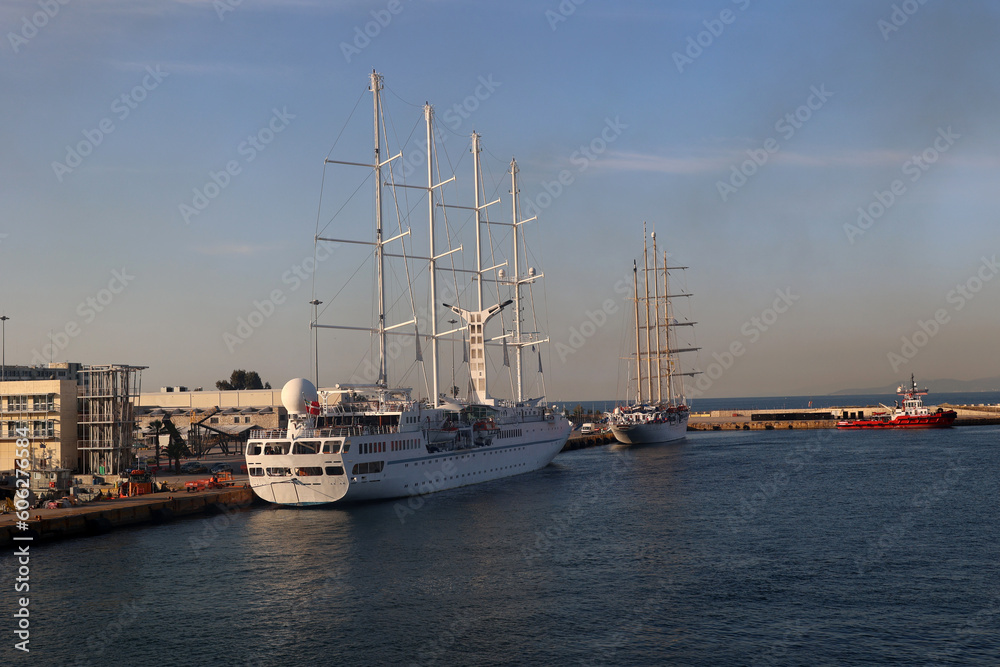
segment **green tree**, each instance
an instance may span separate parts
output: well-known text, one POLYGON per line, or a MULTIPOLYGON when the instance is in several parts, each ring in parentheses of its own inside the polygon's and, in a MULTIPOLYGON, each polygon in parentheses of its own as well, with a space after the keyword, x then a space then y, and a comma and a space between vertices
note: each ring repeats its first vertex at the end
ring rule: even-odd
POLYGON ((271 389, 270 383, 262 383, 261 379, 256 371, 249 371, 238 369, 233 371, 229 380, 222 380, 215 383, 216 388, 220 390, 240 390, 271 389))
POLYGON ((167 417, 162 421, 162 427, 170 435, 170 441, 166 448, 166 454, 169 460, 174 460, 174 471, 176 475, 180 472, 180 458, 192 455, 187 444, 183 439, 176 427, 167 417))
POLYGON ((147 426, 148 429, 154 437, 155 457, 155 462, 158 466, 160 457, 160 442, 159 437, 164 428, 163 423, 159 420, 155 420, 150 422, 147 426))

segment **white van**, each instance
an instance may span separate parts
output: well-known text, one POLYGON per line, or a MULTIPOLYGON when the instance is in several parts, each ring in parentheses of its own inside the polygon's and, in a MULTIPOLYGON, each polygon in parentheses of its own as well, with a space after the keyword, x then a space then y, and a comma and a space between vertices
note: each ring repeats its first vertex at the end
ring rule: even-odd
POLYGON ((584 435, 591 434, 595 432, 595 428, 593 423, 585 423, 581 425, 580 433, 584 435))

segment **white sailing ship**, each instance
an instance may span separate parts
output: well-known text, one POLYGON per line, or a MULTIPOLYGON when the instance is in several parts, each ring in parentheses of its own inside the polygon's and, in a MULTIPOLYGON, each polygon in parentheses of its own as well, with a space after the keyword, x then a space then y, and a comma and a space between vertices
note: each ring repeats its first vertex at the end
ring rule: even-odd
MULTIPOLYGON (((543 399, 524 398, 524 352, 548 341, 535 331, 524 331, 523 302, 533 283, 542 277, 532 268, 524 272, 523 225, 535 219, 519 219, 516 161, 510 161, 512 220, 508 224, 489 220, 485 209, 501 200, 483 203, 479 134, 472 134, 473 173, 476 189, 473 207, 448 206, 434 200, 447 181, 434 183, 433 107, 425 105, 427 186, 396 185, 391 163, 402 155, 386 158, 381 149, 386 135, 381 102, 382 76, 372 71, 371 82, 375 116, 374 155, 371 165, 327 160, 328 163, 366 167, 374 174, 375 241, 316 237, 316 242, 363 243, 374 247, 377 310, 371 327, 313 324, 313 328, 364 330, 377 342, 377 376, 373 384, 344 384, 318 391, 314 383, 300 377, 284 385, 281 399, 288 413, 288 428, 253 432, 245 450, 251 487, 260 498, 281 505, 310 505, 420 495, 529 472, 546 466, 564 446, 570 431, 569 421, 544 406, 543 399), (461 246, 441 252, 435 242, 442 234, 437 228, 437 208, 463 208, 470 210, 476 226, 475 269, 465 269, 476 285, 470 308, 438 302, 438 272, 461 270, 440 266, 443 260, 462 250, 461 246), (426 257, 416 257, 404 244, 409 228, 387 239, 383 222, 383 187, 390 188, 397 212, 401 208, 394 192, 397 187, 417 188, 427 193, 430 249, 426 257), (409 321, 388 324, 386 258, 403 259, 407 288, 415 282, 408 267, 413 261, 425 262, 430 305, 428 317, 418 318, 411 299, 409 321), (390 354, 389 336, 411 336, 419 365, 423 365, 419 342, 425 337, 431 344, 430 397, 418 401, 410 389, 389 386, 389 363, 398 357, 399 346, 390 354), (439 344, 456 341, 459 335, 469 366, 469 396, 458 402, 456 386, 445 396, 439 389, 439 344), (510 400, 491 398, 488 389, 488 346, 503 346, 504 366, 509 366, 509 349, 514 352, 516 378, 510 400), (496 247, 490 229, 502 224, 513 237, 512 274, 505 273, 508 262, 495 260, 496 247), (491 336, 487 325, 510 304, 514 304, 512 318, 491 336), (440 305, 461 318, 448 320, 457 328, 441 331, 440 305), (490 305, 483 290, 487 282, 495 295, 506 289, 509 299, 490 305), (429 326, 429 335, 422 336, 417 325, 429 326)), ((454 297, 461 298, 457 278, 454 297)))
POLYGON ((635 381, 635 393, 633 399, 625 405, 616 407, 608 416, 612 432, 618 441, 625 444, 654 444, 671 442, 685 438, 689 414, 683 387, 683 377, 695 375, 698 371, 682 372, 677 354, 699 350, 695 347, 676 347, 678 338, 670 333, 673 328, 694 326, 695 322, 678 320, 674 315, 673 299, 692 296, 685 293, 669 294, 669 272, 688 268, 667 266, 667 254, 664 252, 662 268, 657 263, 656 234, 652 232, 652 269, 649 265, 649 254, 644 231, 644 288, 640 294, 637 262, 633 263, 634 289, 635 353, 627 359, 634 361, 635 381), (659 292, 662 277, 663 293, 659 292))

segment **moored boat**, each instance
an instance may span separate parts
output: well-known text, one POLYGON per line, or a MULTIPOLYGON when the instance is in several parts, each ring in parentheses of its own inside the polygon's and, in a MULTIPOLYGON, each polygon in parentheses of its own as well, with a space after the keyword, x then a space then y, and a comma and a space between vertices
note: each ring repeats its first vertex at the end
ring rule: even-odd
MULTIPOLYGON (((259 497, 272 503, 295 506, 414 496, 521 474, 545 467, 560 452, 571 430, 565 417, 544 406, 543 398, 525 399, 521 353, 549 341, 534 330, 522 331, 522 292, 543 276, 531 268, 521 273, 526 254, 520 226, 530 221, 519 217, 516 161, 511 160, 512 212, 512 247, 513 276, 505 273, 506 262, 486 266, 481 238, 493 222, 485 218, 486 204, 480 204, 481 182, 479 134, 472 134, 473 171, 476 188, 475 206, 455 207, 473 211, 476 225, 475 268, 456 269, 473 276, 475 294, 466 297, 466 308, 440 303, 437 296, 438 261, 462 250, 461 246, 442 252, 436 246, 444 232, 435 228, 435 210, 447 206, 435 200, 441 187, 455 179, 433 183, 433 108, 425 104, 428 183, 424 186, 396 184, 391 163, 403 154, 387 157, 382 142, 386 141, 380 96, 382 77, 373 71, 371 79, 375 118, 375 151, 371 164, 326 160, 335 164, 369 167, 374 174, 374 240, 314 238, 318 241, 374 246, 375 282, 373 322, 367 327, 312 323, 312 327, 368 332, 377 350, 377 363, 371 363, 373 384, 339 384, 323 390, 304 378, 289 380, 280 396, 288 415, 288 428, 252 432, 245 451, 251 488, 259 497), (422 258, 404 244, 411 232, 400 222, 397 235, 385 239, 382 215, 383 189, 387 186, 395 201, 396 187, 422 188, 427 193, 430 252, 422 258), (465 401, 445 397, 439 387, 439 343, 461 344, 469 367, 469 393, 465 401), (389 385, 389 367, 399 356, 402 346, 387 343, 387 336, 408 336, 414 346, 415 364, 423 369, 429 397, 414 399, 412 389, 389 385), (488 393, 488 346, 501 346, 508 366, 508 347, 513 348, 517 380, 511 400, 495 398, 488 393), (393 274, 384 265, 388 257, 402 259, 410 320, 393 324, 386 283, 393 274), (428 309, 415 306, 409 262, 426 262, 428 309), (463 323, 450 331, 440 331, 439 307, 458 315, 463 323), (511 318, 496 317, 503 331, 490 338, 486 325, 509 304, 516 304, 511 318), (429 369, 424 366, 419 341, 430 341, 431 357, 429 369), (483 294, 487 280, 492 295, 483 294)), ((469 282, 450 275, 454 298, 462 298, 459 287, 469 282)), ((499 250, 490 240, 489 259, 499 250)))
POLYGON ((634 445, 666 443, 682 439, 686 435, 689 412, 684 393, 682 378, 698 372, 681 372, 678 354, 699 349, 677 347, 676 337, 670 334, 672 328, 694 326, 695 322, 679 320, 675 317, 672 300, 677 297, 689 297, 691 294, 669 294, 669 276, 671 270, 682 270, 687 267, 671 267, 667 265, 667 254, 664 252, 662 268, 657 265, 656 234, 652 233, 652 268, 649 267, 649 255, 644 231, 644 288, 640 294, 637 263, 633 263, 634 291, 635 353, 633 357, 635 364, 635 392, 633 401, 617 407, 607 415, 611 431, 619 443, 634 445), (663 294, 659 291, 662 278, 663 294))
POLYGON ((838 421, 837 429, 882 429, 886 428, 915 429, 949 428, 958 416, 954 410, 939 408, 933 412, 924 406, 920 397, 928 393, 927 389, 919 389, 912 374, 909 385, 901 385, 897 390, 897 394, 903 397, 902 405, 891 408, 883 405, 884 411, 873 413, 869 418, 838 421))

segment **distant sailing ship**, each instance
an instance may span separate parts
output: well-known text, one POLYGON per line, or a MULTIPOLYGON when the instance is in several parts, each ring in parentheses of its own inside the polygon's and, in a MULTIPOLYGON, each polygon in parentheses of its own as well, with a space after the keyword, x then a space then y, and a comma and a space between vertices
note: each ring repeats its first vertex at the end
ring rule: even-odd
MULTIPOLYGON (((433 182, 433 108, 426 104, 427 186, 394 184, 392 170, 384 168, 402 154, 387 158, 380 149, 385 133, 380 96, 382 77, 373 71, 370 89, 374 97, 375 147, 371 165, 327 160, 331 163, 368 167, 374 174, 374 242, 316 237, 316 241, 366 244, 374 247, 377 312, 371 327, 317 324, 312 327, 367 331, 378 344, 378 374, 374 385, 340 385, 319 392, 312 382, 300 378, 289 381, 282 389, 282 402, 288 412, 288 429, 252 432, 245 451, 251 487, 260 498, 283 505, 312 505, 348 501, 415 496, 529 472, 546 466, 563 447, 571 430, 568 420, 545 407, 541 399, 524 398, 523 351, 549 341, 537 332, 524 330, 522 311, 533 306, 521 293, 542 277, 533 268, 523 271, 525 255, 521 226, 530 221, 519 219, 517 165, 510 161, 513 221, 502 224, 484 217, 486 208, 500 200, 482 204, 479 134, 472 134, 473 171, 476 191, 474 207, 458 207, 474 212, 476 240, 475 269, 445 269, 438 262, 462 250, 461 246, 442 252, 437 245, 443 232, 436 228, 437 189, 455 179, 433 182), (422 364, 417 318, 411 290, 410 321, 388 323, 386 260, 425 261, 431 314, 419 321, 430 329, 432 399, 414 400, 410 388, 390 388, 388 364, 399 354, 389 354, 388 335, 413 336, 416 358, 422 364), (396 187, 424 189, 428 199, 430 253, 425 257, 414 256, 404 244, 409 228, 386 239, 382 208, 384 186, 390 189, 397 212, 396 187), (471 390, 465 403, 439 393, 439 344, 462 334, 463 356, 467 352, 471 390), (516 388, 512 401, 490 397, 487 382, 487 345, 503 347, 504 365, 509 365, 508 348, 515 352, 516 388), (446 270, 470 273, 476 284, 472 307, 438 303, 437 274, 446 270), (508 229, 513 241, 513 274, 506 274, 507 261, 499 262, 492 255, 498 250, 489 228, 499 223, 508 229), (512 318, 496 336, 487 334, 487 324, 510 304, 514 305, 512 318), (462 325, 449 331, 440 331, 439 305, 461 317, 462 325), (484 298, 484 284, 488 279, 498 292, 508 290, 511 298, 491 306, 484 298), (483 249, 483 237, 489 239, 488 251, 483 249), (400 250, 385 247, 399 242, 400 250)), ((407 267, 406 284, 410 291, 417 279, 407 267)))
POLYGON ((635 396, 629 404, 617 407, 608 415, 612 432, 618 441, 625 444, 650 444, 670 442, 685 438, 689 414, 684 393, 682 377, 696 375, 696 371, 682 372, 677 354, 699 350, 695 347, 681 348, 676 346, 676 336, 671 335, 671 328, 693 326, 696 322, 676 320, 672 299, 692 296, 688 294, 669 294, 669 276, 671 270, 683 270, 688 267, 669 267, 664 252, 662 268, 657 265, 656 234, 652 232, 652 270, 649 266, 649 254, 644 230, 644 287, 640 295, 637 263, 633 262, 635 335, 635 354, 631 358, 635 363, 635 396), (663 293, 659 292, 661 276, 663 293))
POLYGON ((837 429, 882 429, 886 428, 915 429, 949 428, 957 417, 956 411, 939 408, 934 412, 923 406, 921 396, 928 394, 928 389, 918 389, 912 373, 909 385, 900 385, 897 389, 897 394, 903 396, 903 405, 893 408, 883 405, 886 411, 873 413, 870 418, 841 421, 837 423, 837 429))

